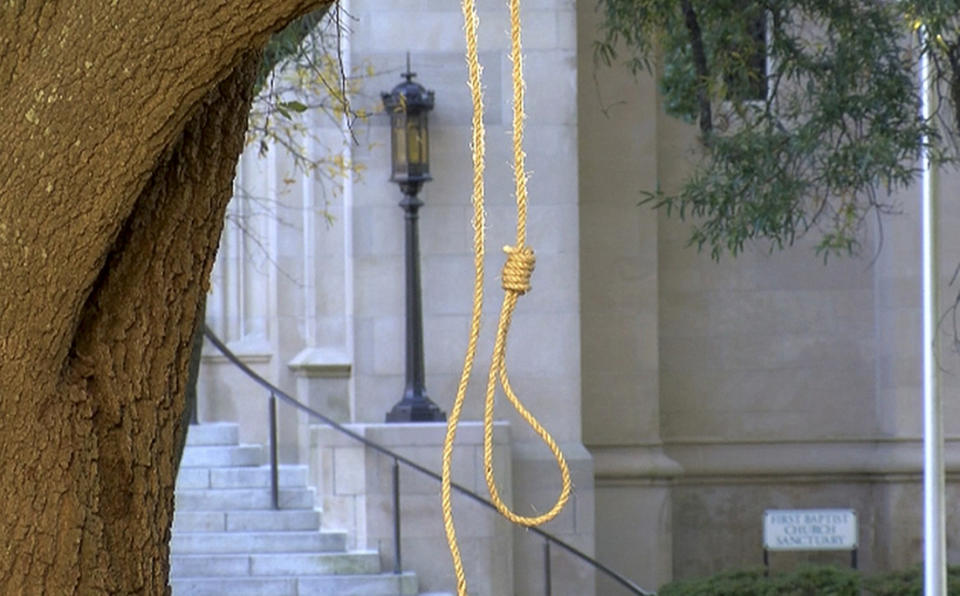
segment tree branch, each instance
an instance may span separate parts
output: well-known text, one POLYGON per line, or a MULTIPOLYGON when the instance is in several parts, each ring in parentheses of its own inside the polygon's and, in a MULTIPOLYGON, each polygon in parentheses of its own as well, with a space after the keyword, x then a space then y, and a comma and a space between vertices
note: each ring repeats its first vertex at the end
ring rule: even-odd
POLYGON ((697 99, 699 106, 699 124, 704 143, 708 145, 713 128, 711 104, 709 94, 709 71, 702 34, 695 10, 690 0, 681 0, 681 6, 684 16, 684 21, 690 40, 694 66, 697 76, 697 99))
POLYGON ((275 43, 271 42, 264 50, 262 60, 259 66, 253 92, 255 97, 259 94, 265 84, 267 78, 277 65, 296 52, 298 48, 317 25, 323 18, 332 3, 325 4, 322 8, 307 14, 292 22, 274 36, 275 43))

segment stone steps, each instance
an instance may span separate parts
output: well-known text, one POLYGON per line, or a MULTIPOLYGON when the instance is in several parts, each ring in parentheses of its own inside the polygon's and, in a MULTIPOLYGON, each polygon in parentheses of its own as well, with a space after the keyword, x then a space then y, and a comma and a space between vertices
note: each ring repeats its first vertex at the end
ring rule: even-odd
POLYGON ((199 425, 191 425, 186 440, 186 446, 229 445, 235 445, 239 444, 239 429, 237 424, 233 423, 207 423, 199 425))
POLYGON ((319 532, 315 529, 311 531, 247 532, 179 532, 172 536, 170 546, 173 551, 184 554, 239 553, 271 553, 330 552, 345 551, 346 535, 342 532, 319 532))
MULTIPOLYGON (((180 511, 215 511, 238 510, 263 510, 270 509, 272 505, 271 495, 269 489, 249 488, 235 488, 231 489, 190 489, 178 490, 175 495, 175 508, 180 511)), ((313 509, 315 500, 315 491, 311 488, 282 488, 278 491, 279 509, 313 509)))
POLYGON ((379 554, 373 551, 358 551, 354 552, 320 553, 298 553, 294 552, 250 554, 179 554, 171 556, 171 579, 195 577, 230 577, 241 578, 251 576, 285 576, 330 574, 339 575, 374 574, 379 572, 379 554))
MULTIPOLYGON (((225 467, 182 467, 178 477, 178 489, 209 488, 270 488, 270 470, 268 466, 250 467, 225 467)), ((278 481, 280 487, 307 487, 307 466, 291 466, 283 465, 278 468, 278 481)))
POLYGON ((173 532, 225 532, 274 531, 295 531, 314 530, 320 527, 320 513, 314 509, 290 510, 276 510, 221 511, 175 511, 173 526, 173 532))
POLYGON ((410 573, 406 573, 399 575, 387 574, 367 575, 309 576, 238 579, 204 578, 175 579, 170 582, 174 593, 193 596, 255 596, 267 595, 274 596, 300 596, 309 594, 315 596, 414 596, 418 594, 416 576, 410 573))
POLYGON ((262 447, 258 445, 204 445, 200 446, 190 446, 185 448, 181 461, 181 468, 202 467, 248 466, 258 466, 262 463, 263 453, 262 447))
POLYGON ((281 466, 278 472, 280 510, 271 509, 270 468, 261 464, 265 459, 262 446, 239 444, 238 425, 218 423, 190 426, 175 492, 176 507, 171 539, 170 584, 174 596, 225 595, 417 596, 418 580, 413 573, 381 573, 379 554, 374 551, 346 551, 347 536, 342 532, 320 531, 321 513, 314 508, 315 492, 308 484, 307 466, 281 466))

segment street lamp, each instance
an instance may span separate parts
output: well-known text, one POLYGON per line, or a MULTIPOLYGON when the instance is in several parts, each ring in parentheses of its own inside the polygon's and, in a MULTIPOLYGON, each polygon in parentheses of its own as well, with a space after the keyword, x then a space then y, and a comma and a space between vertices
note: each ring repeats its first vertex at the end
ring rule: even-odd
POLYGON ((430 181, 427 115, 434 105, 434 93, 412 81, 416 73, 410 72, 409 55, 407 55, 407 71, 402 75, 406 80, 398 85, 390 92, 381 94, 385 109, 390 116, 392 181, 398 183, 404 198, 398 203, 405 213, 406 325, 406 384, 402 399, 386 414, 386 422, 439 422, 447 420, 445 413, 429 399, 425 388, 418 227, 418 212, 423 203, 417 195, 425 181, 430 181))

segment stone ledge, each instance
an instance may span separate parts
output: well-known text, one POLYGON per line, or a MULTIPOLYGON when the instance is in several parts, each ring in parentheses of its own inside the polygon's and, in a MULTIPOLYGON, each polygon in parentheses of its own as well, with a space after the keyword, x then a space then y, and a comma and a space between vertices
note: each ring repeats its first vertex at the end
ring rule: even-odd
POLYGON ((620 478, 630 478, 641 477, 651 479, 668 479, 683 475, 684 471, 680 464, 663 453, 663 449, 658 446, 637 446, 633 447, 587 447, 594 459, 595 478, 609 480, 620 478))
POLYGON ((352 363, 343 350, 332 348, 306 348, 297 354, 287 365, 296 375, 308 378, 349 378, 352 370, 352 363))
MULTIPOLYGON (((591 447, 597 481, 631 480, 638 481, 674 480, 679 483, 717 479, 724 482, 769 479, 781 482, 789 479, 814 481, 829 477, 842 477, 861 481, 914 480, 923 474, 922 440, 913 438, 891 439, 885 438, 843 441, 673 442, 657 445, 591 447)), ((952 475, 960 475, 960 439, 950 439, 945 444, 945 462, 947 471, 952 475)))
MULTIPOLYGON (((241 362, 248 364, 267 363, 273 358, 273 348, 264 338, 254 337, 225 342, 228 349, 236 355, 241 362)), ((208 341, 204 339, 201 357, 203 363, 228 363, 228 359, 208 341)))
MULTIPOLYGON (((439 446, 443 444, 447 426, 445 422, 436 423, 353 423, 343 425, 348 429, 376 443, 392 448, 397 446, 412 447, 439 446)), ((358 447, 363 445, 358 441, 324 425, 316 424, 311 426, 311 447, 321 446, 330 448, 345 447, 358 447)), ((456 445, 483 445, 483 428, 481 423, 474 421, 464 421, 459 425, 456 437, 456 445)), ((511 444, 509 422, 499 420, 494 422, 494 445, 511 444)))

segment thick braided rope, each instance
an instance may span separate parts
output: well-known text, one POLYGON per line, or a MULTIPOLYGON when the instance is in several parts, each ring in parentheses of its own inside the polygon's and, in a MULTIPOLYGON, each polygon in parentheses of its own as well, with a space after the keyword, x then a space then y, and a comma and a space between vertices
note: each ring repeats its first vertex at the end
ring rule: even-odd
POLYGON ((525 407, 514 392, 509 381, 506 363, 506 345, 513 313, 518 299, 529 287, 529 277, 533 269, 533 252, 528 248, 520 249, 506 247, 508 258, 503 283, 505 294, 500 315, 491 365, 489 373, 484 408, 484 473, 491 499, 501 514, 515 524, 526 526, 536 526, 548 522, 557 516, 568 501, 572 486, 569 469, 561 450, 549 433, 525 407), (551 450, 558 465, 561 476, 561 491, 553 507, 544 514, 536 516, 525 516, 514 513, 502 500, 494 477, 493 458, 493 424, 496 382, 498 378, 506 396, 518 413, 551 450), (506 271, 511 268, 521 268, 526 279, 508 281, 506 271))
MULTIPOLYGON (((523 150, 524 97, 519 0, 510 0, 512 78, 513 82, 513 139, 517 208, 517 239, 515 247, 505 247, 507 259, 502 276, 502 284, 505 292, 488 380, 484 411, 484 463, 485 477, 492 500, 501 514, 515 523, 527 526, 539 525, 556 517, 569 499, 571 484, 569 470, 562 453, 550 434, 522 404, 509 383, 506 365, 506 342, 513 313, 518 297, 529 291, 534 262, 533 251, 525 245, 526 235, 527 200, 525 157, 523 150), (497 378, 512 405, 554 454, 561 473, 562 489, 554 506, 546 514, 529 517, 516 514, 502 501, 494 478, 493 459, 493 418, 495 390, 497 378)), ((451 471, 453 446, 469 379, 475 359, 483 299, 484 221, 484 138, 481 72, 477 52, 477 34, 478 18, 474 0, 462 0, 469 84, 473 106, 473 125, 472 148, 473 157, 474 259, 475 270, 473 304, 469 341, 455 401, 449 417, 442 455, 442 505, 444 526, 457 580, 457 596, 467 596, 467 586, 453 520, 451 497, 451 471)))
POLYGON ((527 197, 527 178, 523 140, 525 116, 524 109, 525 87, 522 64, 520 0, 509 0, 511 31, 511 52, 513 91, 513 142, 515 191, 517 208, 516 246, 504 248, 507 257, 502 276, 502 285, 505 292, 499 320, 485 398, 484 417, 484 473, 491 499, 501 514, 515 524, 533 526, 545 523, 556 517, 567 503, 571 489, 571 481, 568 466, 560 449, 550 434, 525 407, 513 391, 509 382, 506 361, 506 344, 512 317, 518 298, 529 290, 534 264, 533 250, 526 246, 527 197), (493 420, 496 385, 498 378, 506 396, 517 412, 549 448, 556 459, 561 475, 561 491, 555 503, 546 513, 536 516, 517 515, 501 499, 494 475, 493 460, 493 420))
POLYGON ((458 596, 467 596, 466 578, 458 545, 453 517, 451 497, 451 474, 453 446, 469 380, 477 350, 483 299, 485 214, 484 209, 484 179, 485 132, 483 121, 483 102, 481 82, 481 68, 478 57, 477 38, 478 19, 474 0, 462 0, 466 46, 466 59, 468 70, 468 85, 470 89, 473 109, 471 146, 473 162, 473 188, 472 195, 474 238, 474 267, 475 271, 472 313, 468 344, 463 367, 454 403, 450 413, 442 453, 442 466, 441 501, 444 527, 456 578, 458 596))

